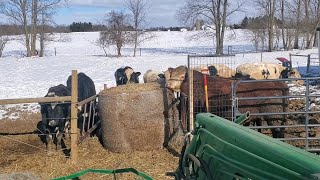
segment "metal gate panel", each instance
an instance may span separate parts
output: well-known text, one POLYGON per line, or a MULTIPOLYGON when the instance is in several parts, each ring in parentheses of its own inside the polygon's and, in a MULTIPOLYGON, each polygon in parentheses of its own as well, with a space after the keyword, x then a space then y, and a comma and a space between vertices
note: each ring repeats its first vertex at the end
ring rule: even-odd
MULTIPOLYGON (((234 55, 205 55, 201 56, 193 55, 188 57, 188 65, 189 73, 188 71, 189 81, 189 113, 189 117, 190 127, 194 120, 197 113, 204 112, 209 112, 214 113, 220 116, 230 120, 232 119, 232 114, 231 97, 228 99, 225 98, 221 99, 221 96, 225 96, 225 95, 213 90, 209 91, 208 96, 209 97, 208 102, 209 107, 205 108, 202 103, 197 100, 204 97, 204 85, 203 78, 198 76, 194 77, 192 73, 194 69, 195 70, 203 73, 204 74, 210 75, 214 74, 223 77, 229 77, 233 76, 235 72, 235 68, 234 55), (216 68, 212 68, 213 65, 216 68)), ((230 84, 230 90, 231 88, 231 82, 230 84)), ((208 87, 211 89, 214 87, 208 87)))
POLYGON ((271 129, 284 129, 284 138, 277 138, 292 145, 311 151, 316 152, 320 152, 320 105, 320 99, 316 99, 320 98, 320 94, 316 92, 318 88, 317 82, 320 80, 320 76, 315 78, 300 78, 284 79, 252 81, 248 80, 235 82, 232 87, 233 91, 233 96, 232 100, 234 105, 233 110, 234 108, 233 121, 240 115, 239 110, 237 105, 241 101, 249 100, 274 99, 286 99, 288 102, 288 108, 284 111, 279 111, 275 112, 267 111, 255 113, 250 113, 250 116, 270 116, 281 115, 285 116, 285 122, 279 124, 279 122, 268 126, 265 122, 259 126, 250 126, 250 128, 258 130, 259 129, 263 130, 264 134, 268 134, 271 129), (289 95, 285 96, 263 96, 255 97, 238 97, 236 92, 237 88, 240 83, 274 82, 279 81, 288 83, 290 90, 289 95), (304 81, 305 86, 294 86, 295 81, 304 81), (304 87, 306 88, 302 91, 295 92, 292 90, 304 87), (318 108, 316 105, 317 102, 318 108))
POLYGON ((83 120, 82 125, 80 128, 81 133, 78 139, 78 144, 80 144, 86 137, 90 136, 93 131, 100 127, 100 120, 99 115, 97 111, 97 95, 90 97, 82 101, 77 104, 79 111, 80 109, 80 114, 78 115, 78 119, 82 119, 83 120))

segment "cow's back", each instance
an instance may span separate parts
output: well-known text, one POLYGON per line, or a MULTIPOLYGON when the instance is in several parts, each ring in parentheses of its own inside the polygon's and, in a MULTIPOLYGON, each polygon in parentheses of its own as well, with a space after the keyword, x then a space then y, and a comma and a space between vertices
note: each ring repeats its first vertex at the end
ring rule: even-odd
MULTIPOLYGON (((96 95, 96 91, 94 83, 92 79, 85 74, 83 73, 79 73, 78 76, 78 100, 81 101, 90 97, 96 95)), ((70 91, 71 91, 71 77, 70 75, 67 81, 67 86, 70 91)))

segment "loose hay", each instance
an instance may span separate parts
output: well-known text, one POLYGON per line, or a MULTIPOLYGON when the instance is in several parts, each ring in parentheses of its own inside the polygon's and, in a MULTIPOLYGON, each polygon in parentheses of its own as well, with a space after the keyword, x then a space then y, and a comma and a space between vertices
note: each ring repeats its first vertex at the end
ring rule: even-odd
POLYGON ((99 95, 99 109, 102 122, 103 137, 102 137, 104 146, 109 150, 113 152, 123 152, 140 151, 160 149, 164 146, 168 145, 168 142, 176 130, 178 130, 179 124, 178 116, 179 114, 176 105, 173 103, 175 99, 173 93, 161 87, 156 83, 149 83, 147 84, 130 84, 109 89, 102 91, 99 95))
MULTIPOLYGON (((26 114, 15 121, 7 120, 0 120, 0 134, 6 134, 4 135, 0 135, 0 174, 10 174, 14 173, 31 174, 40 179, 49 179, 72 174, 89 168, 102 169, 115 169, 132 167, 151 176, 152 178, 161 180, 166 179, 175 179, 166 175, 167 172, 174 172, 178 165, 178 157, 173 155, 165 149, 155 150, 147 152, 117 153, 113 153, 103 148, 96 137, 89 138, 79 145, 79 162, 76 164, 72 164, 70 159, 66 158, 61 151, 53 151, 49 157, 47 154, 45 144, 40 141, 36 134, 5 135, 9 133, 16 134, 21 134, 18 132, 31 133, 36 130, 36 125, 39 120, 40 114, 36 113, 31 115, 26 114), (20 141, 26 143, 25 145, 16 141, 20 141)), ((81 180, 102 179, 113 179, 113 175, 95 174, 89 174, 81 177, 81 180)), ((140 179, 131 173, 127 174, 117 175, 117 179, 140 179)))

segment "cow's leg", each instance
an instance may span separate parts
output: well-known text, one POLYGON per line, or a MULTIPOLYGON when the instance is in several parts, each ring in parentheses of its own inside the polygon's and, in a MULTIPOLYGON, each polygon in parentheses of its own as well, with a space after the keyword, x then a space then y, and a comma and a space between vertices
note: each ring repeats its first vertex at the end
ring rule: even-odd
POLYGON ((46 135, 46 142, 45 140, 47 153, 49 155, 51 155, 51 151, 52 147, 51 147, 53 142, 54 136, 55 135, 51 134, 49 129, 46 129, 45 133, 46 135))
MULTIPOLYGON (((255 122, 255 126, 262 126, 262 119, 260 118, 257 119, 253 122, 255 122)), ((262 129, 260 127, 258 130, 259 133, 262 133, 262 129)))
POLYGON ((65 137, 69 139, 70 137, 71 128, 71 124, 69 120, 67 120, 64 127, 65 133, 65 137))
POLYGON ((59 144, 61 147, 61 141, 62 135, 60 131, 58 130, 56 134, 56 143, 55 141, 56 148, 56 152, 58 149, 59 144))

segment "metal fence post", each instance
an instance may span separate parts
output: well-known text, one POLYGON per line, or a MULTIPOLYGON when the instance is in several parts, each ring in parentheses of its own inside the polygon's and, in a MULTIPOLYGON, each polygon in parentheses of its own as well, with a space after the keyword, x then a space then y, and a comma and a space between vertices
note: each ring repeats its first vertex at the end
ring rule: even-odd
POLYGON ((72 163, 77 163, 78 161, 78 147, 77 143, 78 135, 77 117, 77 108, 78 90, 78 79, 77 70, 72 70, 72 83, 71 102, 71 159, 72 163))
POLYGON ((311 73, 310 72, 310 54, 308 54, 307 58, 308 56, 307 63, 307 74, 311 73))
POLYGON ((190 57, 188 54, 188 69, 189 73, 188 71, 189 79, 189 132, 192 132, 194 128, 194 111, 193 102, 194 104, 193 99, 194 101, 193 96, 193 70, 191 69, 190 62, 190 57))
MULTIPOLYGON (((317 28, 318 44, 318 55, 319 63, 319 67, 320 69, 320 27, 317 28)), ((319 72, 319 74, 320 74, 320 73, 319 72)), ((320 71, 320 70, 319 70, 319 71, 320 71)))

